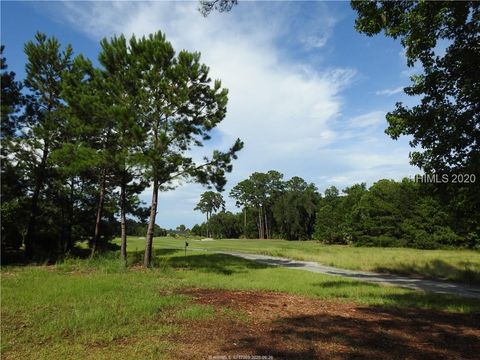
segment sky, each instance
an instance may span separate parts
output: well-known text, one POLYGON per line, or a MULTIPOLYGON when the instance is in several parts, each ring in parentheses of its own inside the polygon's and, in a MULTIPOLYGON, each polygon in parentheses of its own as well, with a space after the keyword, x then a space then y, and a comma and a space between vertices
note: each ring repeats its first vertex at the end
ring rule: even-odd
MULTIPOLYGON (((372 37, 356 32, 354 26, 356 15, 348 2, 254 2, 241 0, 229 13, 213 13, 205 18, 198 11, 198 1, 164 2, 94 2, 41 2, 1 1, 1 43, 6 47, 4 53, 10 70, 15 71, 18 79, 23 79, 26 59, 23 50, 24 43, 33 39, 35 32, 40 31, 58 38, 62 44, 71 44, 76 54, 82 54, 96 62, 102 38, 121 34, 142 36, 161 30, 176 50, 201 51, 202 61, 209 66, 212 78, 220 79, 229 92, 227 116, 215 130, 211 141, 193 154, 197 158, 216 149, 225 150, 239 137, 246 144, 228 177, 224 195, 228 210, 237 211, 233 200, 227 196, 231 188, 254 172, 280 171, 287 180, 295 175, 315 184, 321 193, 332 184, 340 189, 365 181, 368 186, 383 178, 398 180, 421 172, 409 164, 409 139, 404 137, 394 141, 384 133, 387 123, 384 116, 400 101, 412 106, 416 100, 403 94, 403 88, 409 84, 409 77, 419 70, 407 67, 403 48, 398 40, 387 38, 382 34, 372 37)), ((174 228, 182 223, 189 227, 204 220, 204 214, 192 211, 205 187, 187 182, 175 190, 160 194, 157 222, 161 227, 174 228)), ((147 189, 140 197, 149 205, 151 189, 147 189)))

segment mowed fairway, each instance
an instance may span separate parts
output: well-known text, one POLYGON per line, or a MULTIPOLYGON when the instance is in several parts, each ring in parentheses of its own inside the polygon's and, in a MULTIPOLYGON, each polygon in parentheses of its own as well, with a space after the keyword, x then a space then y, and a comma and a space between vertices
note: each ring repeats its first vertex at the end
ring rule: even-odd
POLYGON ((181 239, 156 239, 155 268, 146 270, 140 267, 142 243, 130 239, 129 267, 125 270, 117 259, 119 253, 113 252, 92 260, 71 259, 53 266, 3 267, 2 272, 2 359, 177 359, 206 358, 217 355, 268 355, 281 359, 348 358, 354 356, 374 358, 396 357, 425 358, 452 357, 471 358, 480 351, 479 343, 480 305, 479 300, 416 292, 404 289, 380 286, 317 274, 267 266, 226 255, 190 250, 185 258, 183 251, 159 248, 170 242, 182 246, 181 239))
MULTIPOLYGON (((162 237, 154 239, 154 247, 159 249, 176 248, 183 248, 185 241, 189 241, 189 249, 196 249, 234 251, 283 257, 297 260, 314 261, 325 265, 348 269, 381 272, 463 282, 473 284, 480 284, 480 252, 472 250, 423 250, 407 248, 388 248, 360 247, 336 245, 325 245, 317 241, 260 240, 256 239, 228 239, 203 241, 199 238, 195 239, 162 237)), ((129 237, 129 248, 139 250, 144 247, 144 238, 129 237)))

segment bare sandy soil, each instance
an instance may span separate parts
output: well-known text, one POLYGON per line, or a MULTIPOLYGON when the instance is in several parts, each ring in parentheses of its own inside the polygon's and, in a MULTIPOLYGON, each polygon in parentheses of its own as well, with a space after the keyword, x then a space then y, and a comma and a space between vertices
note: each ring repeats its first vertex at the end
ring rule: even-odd
POLYGON ((184 292, 194 298, 193 302, 214 306, 218 316, 211 320, 186 321, 182 325, 182 332, 171 337, 176 346, 171 358, 200 359, 394 359, 478 359, 480 352, 480 314, 458 314, 417 309, 394 309, 312 299, 283 293, 192 289, 184 292), (232 314, 244 314, 240 316, 225 316, 230 308, 232 314))

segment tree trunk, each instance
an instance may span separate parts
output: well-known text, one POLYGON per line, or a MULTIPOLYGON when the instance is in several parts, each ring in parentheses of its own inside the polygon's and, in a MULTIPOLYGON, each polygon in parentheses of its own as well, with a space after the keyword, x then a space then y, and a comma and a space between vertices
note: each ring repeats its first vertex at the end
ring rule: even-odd
POLYGON ((38 203, 41 187, 43 186, 45 175, 45 171, 48 154, 48 146, 49 145, 45 144, 42 156, 41 162, 37 170, 34 192, 32 196, 32 200, 29 220, 27 230, 25 241, 25 255, 27 259, 31 259, 33 256, 34 248, 34 243, 36 220, 38 213, 38 203))
POLYGON ((93 257, 98 248, 100 237, 100 231, 101 219, 103 211, 105 197, 106 179, 106 169, 103 169, 101 183, 100 188, 99 199, 96 218, 95 228, 93 240, 91 246, 91 257, 93 257))
POLYGON ((244 237, 247 238, 247 232, 246 228, 247 224, 247 218, 246 207, 244 207, 244 237))
POLYGON ((264 231, 263 218, 262 214, 263 214, 261 206, 259 209, 259 238, 262 239, 264 238, 264 231))
POLYGON ((269 239, 269 229, 268 224, 267 211, 264 212, 265 224, 265 236, 266 234, 265 238, 269 239))
POLYGON ((210 236, 209 229, 209 221, 210 215, 209 217, 209 213, 208 210, 206 215, 207 217, 206 230, 207 228, 207 238, 211 237, 210 236))
POLYGON ((158 180, 154 179, 151 205, 150 216, 147 232, 146 241, 145 253, 144 258, 144 267, 149 268, 151 265, 152 249, 153 241, 154 229, 157 211, 158 195, 158 180))
POLYGON ((127 247, 126 224, 126 185, 125 174, 122 174, 121 186, 120 201, 120 216, 121 238, 121 258, 125 266, 127 266, 127 247))
POLYGON ((73 221, 74 205, 74 188, 75 184, 74 182, 74 178, 71 179, 70 190, 69 208, 68 211, 68 225, 67 232, 66 247, 65 251, 70 251, 73 249, 72 234, 73 221))

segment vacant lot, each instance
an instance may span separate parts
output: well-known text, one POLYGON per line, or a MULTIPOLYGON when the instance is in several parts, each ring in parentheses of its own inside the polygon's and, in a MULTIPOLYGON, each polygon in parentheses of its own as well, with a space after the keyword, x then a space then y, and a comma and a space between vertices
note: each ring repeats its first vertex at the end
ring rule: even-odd
POLYGON ((118 253, 111 253, 93 260, 71 260, 52 266, 4 267, 2 273, 2 358, 7 359, 61 359, 205 358, 210 355, 241 354, 271 355, 275 358, 348 358, 354 356, 381 358, 385 356, 419 358, 474 358, 480 350, 477 339, 480 335, 479 300, 420 293, 404 289, 385 287, 323 275, 271 267, 224 255, 200 252, 190 253, 185 258, 182 251, 157 249, 154 269, 146 270, 139 266, 140 252, 130 252, 130 266, 125 270, 117 259, 118 253))
MULTIPOLYGON (((392 273, 446 280, 458 281, 473 284, 480 284, 480 252, 471 250, 422 250, 406 248, 380 248, 331 245, 324 245, 316 241, 257 240, 245 239, 237 239, 206 241, 199 239, 189 239, 190 248, 201 248, 209 250, 229 250, 241 252, 262 254, 289 258, 298 260, 315 261, 325 265, 348 269, 392 273)), ((175 238, 163 237, 154 239, 154 246, 159 249, 184 247, 185 238, 175 238)), ((142 250, 144 246, 144 238, 132 237, 129 240, 129 246, 133 249, 142 250)))

